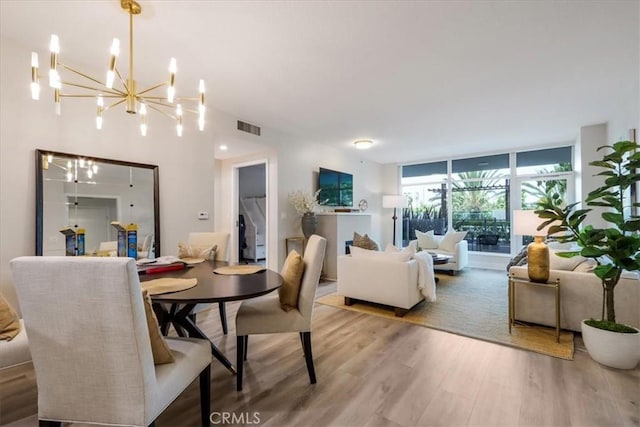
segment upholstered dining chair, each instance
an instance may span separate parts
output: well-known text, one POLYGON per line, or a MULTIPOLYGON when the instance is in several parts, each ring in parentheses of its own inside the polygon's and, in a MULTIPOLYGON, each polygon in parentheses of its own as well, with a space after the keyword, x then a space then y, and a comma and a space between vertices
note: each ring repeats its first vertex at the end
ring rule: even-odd
POLYGON ((304 269, 298 299, 298 308, 286 312, 281 308, 279 294, 276 292, 257 298, 243 301, 236 316, 237 354, 237 390, 241 392, 243 385, 243 363, 247 359, 248 341, 248 335, 293 332, 299 332, 311 384, 316 384, 316 379, 312 356, 311 337, 311 324, 315 297, 325 255, 327 240, 317 235, 312 235, 309 239, 304 252, 304 269))
POLYGON ((210 364, 212 359, 210 343, 205 340, 186 338, 165 338, 175 361, 168 363, 155 365, 145 307, 135 262, 132 258, 78 257, 48 257, 20 257, 11 261, 10 265, 28 336, 36 376, 38 395, 38 416, 41 425, 59 425, 70 422, 110 425, 144 426, 153 425, 154 420, 199 376, 202 426, 209 426, 210 404, 210 364))
MULTIPOLYGON (((220 232, 190 232, 188 238, 188 245, 194 247, 204 247, 217 246, 215 254, 215 260, 229 262, 229 248, 230 233, 220 232)), ((224 302, 219 302, 218 305, 220 318, 223 331, 225 335, 228 333, 228 327, 226 313, 226 307, 224 302)), ((202 303, 195 306, 192 313, 194 321, 197 313, 201 312, 210 308, 211 304, 202 303)))

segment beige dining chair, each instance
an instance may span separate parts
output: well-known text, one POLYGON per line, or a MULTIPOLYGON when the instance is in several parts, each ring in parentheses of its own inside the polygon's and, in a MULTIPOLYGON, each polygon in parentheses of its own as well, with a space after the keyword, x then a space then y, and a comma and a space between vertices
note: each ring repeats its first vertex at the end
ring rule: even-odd
MULTIPOLYGON (((204 247, 217 246, 215 254, 215 260, 229 262, 229 247, 230 233, 222 232, 190 232, 188 238, 188 244, 193 247, 204 247)), ((226 307, 224 302, 218 302, 219 313, 223 332, 226 336, 228 332, 228 327, 226 313, 226 307)), ((211 304, 202 303, 195 306, 192 312, 192 317, 195 322, 197 313, 201 312, 210 308, 211 304)))
POLYGON ((247 359, 248 335, 293 332, 299 332, 301 340, 307 368, 311 384, 317 383, 313 362, 311 340, 311 324, 315 297, 325 255, 327 240, 317 235, 312 235, 306 246, 304 256, 304 269, 298 301, 298 308, 285 312, 280 305, 279 294, 276 292, 257 298, 243 301, 236 316, 237 354, 237 390, 241 392, 243 385, 243 363, 247 359))
POLYGON ((41 425, 61 425, 61 422, 109 425, 148 426, 199 376, 202 426, 209 426, 210 404, 210 365, 212 358, 210 343, 206 340, 187 338, 165 338, 175 362, 154 365, 149 330, 135 261, 131 258, 77 257, 48 257, 21 257, 11 260, 10 265, 28 336, 36 376, 38 395, 38 417, 41 425))

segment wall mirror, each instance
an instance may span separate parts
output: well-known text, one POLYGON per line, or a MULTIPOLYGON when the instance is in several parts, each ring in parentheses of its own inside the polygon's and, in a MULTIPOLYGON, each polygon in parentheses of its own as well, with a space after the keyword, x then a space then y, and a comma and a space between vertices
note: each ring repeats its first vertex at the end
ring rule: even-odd
POLYGON ((142 246, 147 242, 147 250, 153 249, 155 256, 160 256, 159 190, 158 166, 56 152, 38 149, 36 153, 36 255, 65 255, 65 237, 59 230, 68 227, 85 229, 85 254, 96 254, 117 240, 117 231, 110 223, 117 220, 122 224, 136 223, 138 227, 138 246, 141 256, 146 255, 142 246))

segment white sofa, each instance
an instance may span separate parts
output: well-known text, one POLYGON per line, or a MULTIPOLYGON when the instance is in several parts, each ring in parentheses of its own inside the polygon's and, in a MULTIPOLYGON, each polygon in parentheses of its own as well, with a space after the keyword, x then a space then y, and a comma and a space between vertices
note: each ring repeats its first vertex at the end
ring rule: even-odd
MULTIPOLYGON (((465 268, 469 264, 468 243, 466 240, 462 240, 455 244, 455 249, 453 252, 445 250, 441 248, 433 249, 428 249, 429 252, 446 255, 451 257, 449 261, 445 264, 434 265, 434 269, 438 271, 447 271, 449 274, 454 275, 459 271, 465 268)), ((445 236, 442 235, 435 235, 434 238, 439 244, 445 236)), ((413 240, 408 243, 414 246, 415 249, 418 250, 417 240, 413 240)))
POLYGON ((418 287, 418 265, 415 259, 403 262, 397 261, 352 257, 351 255, 342 255, 338 257, 337 274, 337 293, 345 297, 345 305, 351 305, 356 300, 362 300, 387 305, 394 307, 396 316, 404 316, 411 308, 425 298, 418 287))
MULTIPOLYGON (((580 332, 580 324, 583 319, 594 318, 600 318, 602 307, 602 289, 600 279, 592 272, 583 272, 551 269, 550 274, 550 282, 560 278, 560 291, 561 303, 560 312, 561 328, 580 332)), ((550 326, 555 326, 555 299, 553 290, 541 287, 524 285, 516 285, 515 298, 517 320, 550 326)), ((615 289, 615 299, 616 321, 640 328, 640 282, 637 272, 625 272, 615 289)), ((527 266, 514 266, 509 269, 509 274, 524 279, 528 279, 527 266)))

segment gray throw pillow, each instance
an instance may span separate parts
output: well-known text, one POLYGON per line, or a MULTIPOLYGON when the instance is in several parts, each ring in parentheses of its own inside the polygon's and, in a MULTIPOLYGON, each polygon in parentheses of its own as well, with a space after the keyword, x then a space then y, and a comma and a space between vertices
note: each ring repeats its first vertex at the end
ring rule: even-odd
POLYGON ((379 245, 372 239, 366 234, 363 236, 356 232, 354 234, 352 246, 353 246, 365 249, 379 251, 379 245))
POLYGON ((509 271, 510 267, 515 266, 521 266, 527 264, 527 246, 523 246, 518 254, 511 259, 506 268, 507 272, 509 271))

